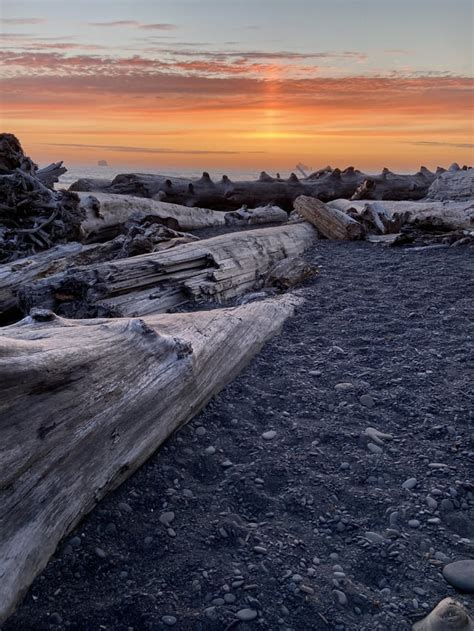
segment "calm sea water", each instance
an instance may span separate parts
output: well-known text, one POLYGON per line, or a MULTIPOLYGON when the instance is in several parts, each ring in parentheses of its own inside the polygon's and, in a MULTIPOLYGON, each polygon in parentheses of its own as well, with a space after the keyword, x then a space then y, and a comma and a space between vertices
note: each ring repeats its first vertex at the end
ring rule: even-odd
MULTIPOLYGON (((133 167, 114 167, 110 166, 104 167, 95 166, 89 167, 76 167, 72 166, 60 179, 55 188, 67 188, 74 182, 80 178, 88 178, 112 180, 117 175, 121 173, 153 173, 175 177, 179 177, 198 178, 202 175, 202 171, 189 169, 168 169, 162 168, 155 170, 133 167)), ((239 180, 256 179, 260 173, 259 171, 229 170, 223 171, 209 170, 211 177, 216 180, 220 179, 224 173, 234 180, 239 180)), ((290 171, 279 173, 283 177, 289 177, 290 171)), ((277 174, 269 171, 269 174, 274 176, 277 174)))

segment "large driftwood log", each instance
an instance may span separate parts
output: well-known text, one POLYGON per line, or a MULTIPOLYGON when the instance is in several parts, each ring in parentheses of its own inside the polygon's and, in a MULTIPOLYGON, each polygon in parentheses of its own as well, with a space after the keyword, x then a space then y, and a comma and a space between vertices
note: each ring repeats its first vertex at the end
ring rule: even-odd
POLYGON ((464 170, 458 167, 441 174, 431 185, 427 193, 427 198, 437 200, 465 200, 474 199, 474 169, 471 168, 464 170))
POLYGON ((159 175, 143 174, 122 174, 106 184, 81 180, 73 184, 69 189, 75 191, 98 191, 154 198, 180 204, 225 210, 237 209, 244 205, 254 207, 269 204, 276 205, 288 211, 292 209, 294 200, 301 195, 313 196, 325 201, 342 197, 349 198, 357 192, 364 183, 370 199, 422 199, 437 176, 423 167, 415 175, 405 175, 393 174, 387 168, 379 175, 367 175, 351 167, 343 170, 327 168, 317 176, 310 176, 305 179, 298 179, 294 173, 288 179, 274 178, 263 172, 257 181, 233 181, 224 175, 220 181, 213 181, 206 171, 199 180, 180 178, 171 178, 159 175))
POLYGON ((287 296, 236 308, 135 319, 68 321, 42 311, 17 324, 0 330, 0 543, 0 624, 9 615, 36 575, 46 564, 60 540, 110 490, 116 487, 142 464, 174 430, 191 418, 242 369, 293 312, 296 299, 287 296))
MULTIPOLYGON (((446 202, 425 200, 417 201, 391 201, 385 200, 377 203, 376 208, 381 209, 393 219, 404 217, 405 223, 416 225, 446 230, 473 229, 474 225, 474 200, 446 202)), ((340 199, 328 202, 328 206, 335 208, 349 214, 354 217, 363 213, 367 206, 374 205, 370 200, 356 200, 340 199)))
POLYGON ((79 194, 81 206, 85 213, 85 218, 81 226, 83 237, 83 241, 88 243, 110 239, 118 235, 126 224, 132 222, 140 222, 153 219, 172 229, 186 231, 212 227, 225 226, 225 214, 204 208, 193 208, 139 197, 110 194, 97 193, 93 195, 79 194))
POLYGON ((298 214, 317 228, 318 232, 328 239, 347 240, 361 239, 364 235, 364 231, 363 226, 347 214, 329 206, 317 199, 305 196, 300 196, 295 201, 295 209, 298 214))
POLYGON ((284 258, 300 254, 316 240, 317 234, 312 225, 304 223, 225 234, 217 237, 179 246, 167 251, 73 269, 22 288, 20 292, 21 305, 26 313, 32 306, 48 308, 60 314, 75 317, 118 316, 133 316, 164 312, 189 301, 208 300, 223 302, 251 290, 274 263, 284 258))

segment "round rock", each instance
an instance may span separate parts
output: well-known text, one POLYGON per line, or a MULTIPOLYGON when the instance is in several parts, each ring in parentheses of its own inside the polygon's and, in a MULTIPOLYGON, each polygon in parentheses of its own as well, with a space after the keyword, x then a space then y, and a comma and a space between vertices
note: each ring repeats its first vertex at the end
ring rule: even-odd
POLYGON ((474 594, 474 559, 469 559, 467 560, 461 560, 450 563, 443 568, 443 575, 446 581, 456 589, 463 592, 474 594))
POLYGON ((276 431, 272 430, 268 431, 267 431, 262 434, 262 438, 267 441, 269 441, 276 437, 276 431))
POLYGON ((174 626, 177 622, 177 618, 173 616, 169 615, 163 615, 161 619, 163 623, 167 626, 174 626))
POLYGON ((246 622, 251 621, 257 618, 258 614, 256 610, 248 608, 245 608, 240 610, 235 614, 238 619, 246 622))

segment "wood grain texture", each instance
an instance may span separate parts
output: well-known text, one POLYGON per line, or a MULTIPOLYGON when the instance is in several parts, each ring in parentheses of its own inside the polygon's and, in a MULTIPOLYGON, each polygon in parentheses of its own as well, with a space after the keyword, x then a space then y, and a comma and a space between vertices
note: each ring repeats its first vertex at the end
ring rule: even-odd
POLYGON ((314 243, 317 237, 316 230, 309 224, 304 222, 248 231, 230 233, 209 239, 177 246, 168 251, 147 254, 125 259, 88 266, 64 272, 22 288, 20 296, 25 313, 32 307, 48 308, 60 314, 77 317, 118 316, 138 316, 164 312, 188 301, 209 300, 222 303, 253 289, 255 285, 274 263, 282 259, 300 254, 314 243))
POLYGON ((295 201, 295 209, 298 214, 313 225, 325 237, 329 239, 342 240, 353 240, 363 238, 364 234, 363 226, 346 213, 335 208, 331 207, 317 199, 306 196, 300 196, 295 201))
POLYGON ((296 299, 286 296, 230 309, 132 319, 69 321, 42 310, 18 323, 0 330, 0 555, 0 623, 9 615, 36 575, 46 564, 60 540, 108 492, 132 474, 175 429, 190 419, 243 368, 294 311, 296 299))

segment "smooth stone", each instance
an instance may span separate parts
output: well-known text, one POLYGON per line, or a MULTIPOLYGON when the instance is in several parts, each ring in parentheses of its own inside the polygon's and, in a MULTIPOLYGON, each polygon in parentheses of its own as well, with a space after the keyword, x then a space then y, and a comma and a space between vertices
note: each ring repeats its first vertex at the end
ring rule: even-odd
POLYGON ((159 516, 159 522, 167 526, 168 525, 174 521, 175 517, 175 513, 172 511, 168 511, 159 516))
POLYGON ((474 594, 474 559, 466 559, 447 564, 443 569, 443 575, 446 581, 459 590, 463 592, 474 594))
POLYGON ((195 433, 197 436, 201 437, 205 435, 206 433, 206 428, 202 426, 200 426, 196 428, 195 433))
POLYGON ((334 389, 338 391, 349 391, 354 390, 354 386, 352 383, 344 382, 343 383, 339 383, 334 386, 334 389))
POLYGON ((340 605, 343 606, 347 605, 348 600, 346 594, 343 592, 339 590, 333 590, 333 594, 340 605))
POLYGON ((94 551, 97 557, 98 556, 100 558, 106 558, 107 555, 105 551, 102 549, 98 547, 96 547, 94 551))
POLYGON ((235 602, 236 601, 236 597, 235 595, 231 593, 228 593, 224 595, 224 601, 229 604, 231 604, 235 602))
POLYGON ((383 536, 378 533, 370 531, 368 531, 364 533, 364 537, 369 541, 372 543, 377 544, 382 544, 386 542, 386 540, 383 536))
POLYGON ((419 528, 420 524, 420 521, 415 519, 413 519, 408 521, 408 526, 412 528, 419 528))
POLYGON ((276 437, 277 432, 273 430, 271 430, 266 432, 265 431, 262 435, 262 438, 267 441, 269 441, 276 437))
POLYGON ((429 509, 432 510, 436 510, 438 507, 438 501, 436 500, 432 497, 428 495, 426 498, 426 503, 429 509))
POLYGON ((360 403, 366 407, 370 408, 374 408, 375 402, 374 400, 370 395, 366 394, 362 394, 359 399, 360 403))
POLYGON ((129 513, 133 512, 133 511, 132 507, 128 504, 124 502, 122 502, 118 504, 119 511, 120 510, 124 512, 129 512, 129 513))
POLYGON ((372 453, 375 454, 381 454, 383 453, 383 449, 379 446, 374 444, 374 443, 369 442, 367 445, 368 450, 372 453))
POLYGON ((208 455, 212 455, 216 453, 216 448, 213 446, 209 446, 203 451, 208 455))
POLYGON ((417 479, 413 477, 408 479, 402 484, 402 488, 406 489, 407 490, 411 490, 416 487, 417 483, 417 479))
POLYGON ((448 499, 442 499, 440 503, 440 510, 446 512, 452 512, 454 509, 454 505, 452 501, 448 499))
POLYGON ((256 610, 248 608, 245 608, 240 610, 235 614, 238 619, 246 622, 254 620, 258 616, 258 612, 256 610))
POLYGON ((81 546, 81 538, 77 536, 76 536, 72 538, 71 538, 70 542, 69 542, 71 546, 76 548, 81 546))
POLYGON ((161 619, 163 623, 167 626, 174 626, 177 622, 177 618, 173 616, 168 615, 164 615, 161 619))

